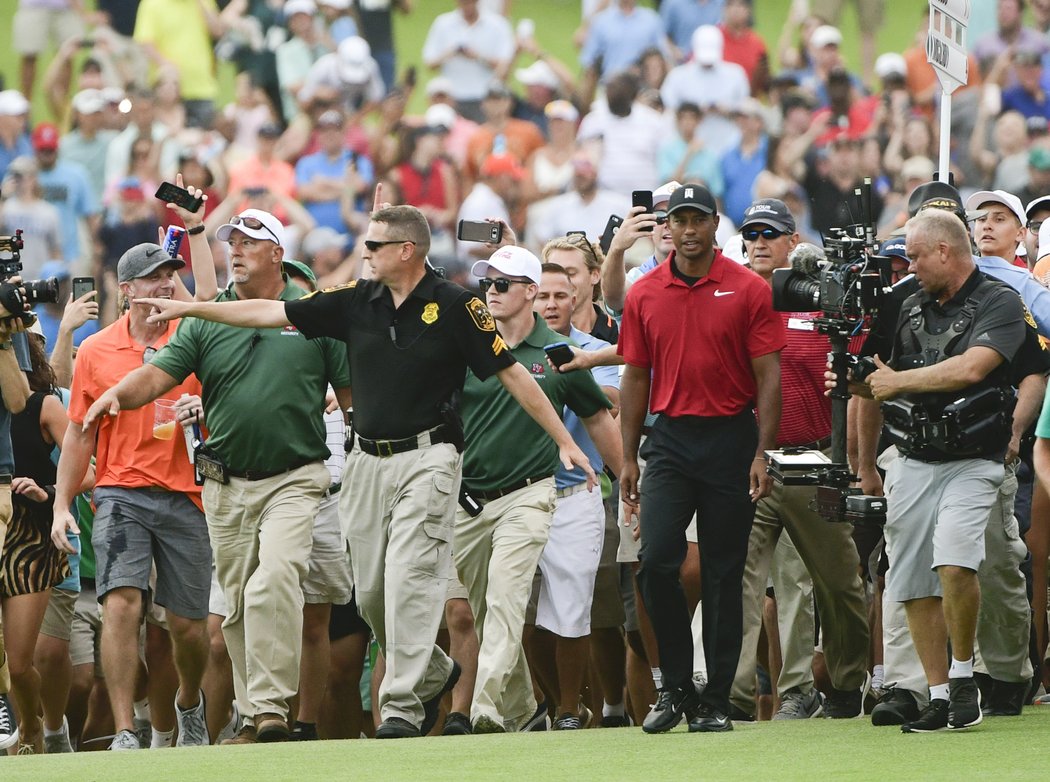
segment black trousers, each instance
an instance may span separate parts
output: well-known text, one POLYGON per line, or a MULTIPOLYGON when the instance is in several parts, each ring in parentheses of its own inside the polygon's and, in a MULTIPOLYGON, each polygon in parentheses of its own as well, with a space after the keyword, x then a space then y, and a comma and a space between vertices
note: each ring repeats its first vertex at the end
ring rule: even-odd
POLYGON ((640 567, 637 575, 640 591, 656 635, 665 688, 692 686, 693 646, 688 609, 678 573, 687 549, 685 532, 695 512, 701 564, 703 638, 708 670, 708 684, 700 700, 726 711, 742 643, 742 579, 755 507, 749 495, 749 472, 757 444, 757 424, 750 409, 736 416, 716 418, 660 416, 643 448, 646 464, 641 486, 641 532, 640 567))

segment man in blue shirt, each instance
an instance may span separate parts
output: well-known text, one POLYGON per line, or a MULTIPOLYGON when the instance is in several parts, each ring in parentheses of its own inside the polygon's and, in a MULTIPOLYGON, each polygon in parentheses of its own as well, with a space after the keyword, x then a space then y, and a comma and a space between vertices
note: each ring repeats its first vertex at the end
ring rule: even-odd
POLYGON ((59 132, 52 123, 40 123, 33 131, 31 139, 39 169, 38 176, 44 199, 59 210, 62 233, 62 248, 64 260, 70 264, 80 257, 79 222, 82 218, 87 220, 90 234, 96 235, 99 227, 100 217, 100 208, 90 186, 86 170, 78 164, 58 160, 59 132))
POLYGON ((717 25, 721 22, 724 5, 724 0, 664 0, 660 5, 660 13, 666 32, 677 52, 679 62, 688 59, 692 52, 692 33, 701 25, 717 25))
POLYGON ((4 176, 10 163, 17 157, 30 155, 32 150, 26 130, 26 120, 30 104, 21 93, 14 89, 0 91, 0 180, 4 176))
POLYGON ((580 55, 581 64, 592 76, 600 74, 600 78, 603 82, 611 75, 636 64, 644 50, 655 47, 668 54, 667 38, 659 15, 652 8, 639 8, 636 0, 618 0, 615 4, 596 15, 593 19, 580 55))

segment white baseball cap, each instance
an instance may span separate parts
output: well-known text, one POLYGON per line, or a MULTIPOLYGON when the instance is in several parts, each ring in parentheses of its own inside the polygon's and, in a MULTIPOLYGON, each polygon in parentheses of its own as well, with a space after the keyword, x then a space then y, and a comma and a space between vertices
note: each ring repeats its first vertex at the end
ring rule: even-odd
POLYGON ((455 126, 457 117, 456 111, 452 107, 447 104, 438 103, 428 107, 424 115, 424 125, 435 128, 442 127, 449 130, 455 126))
POLYGON ((1027 221, 1025 210, 1019 198, 1013 194, 1003 190, 995 190, 993 191, 978 191, 966 199, 965 205, 966 211, 977 210, 985 203, 998 203, 1007 207, 1017 218, 1021 226, 1025 226, 1027 221))
POLYGON ((559 99, 550 102, 545 106, 544 111, 546 117, 550 120, 556 119, 571 122, 575 122, 579 117, 579 113, 575 106, 569 101, 563 99, 559 99))
POLYGON ((701 25, 693 33, 691 39, 691 46, 694 59, 701 65, 714 65, 723 59, 724 39, 722 32, 714 25, 701 25))
POLYGON ((515 71, 515 77, 522 85, 529 86, 543 86, 553 90, 557 89, 560 83, 558 78, 551 67, 547 63, 542 60, 536 60, 534 63, 526 68, 520 68, 515 71))
POLYGON ((0 91, 0 115, 5 116, 18 116, 29 113, 29 103, 22 93, 14 89, 0 91))
POLYGON ((71 104, 73 109, 79 113, 84 114, 90 114, 102 111, 106 104, 106 101, 99 90, 95 89, 84 89, 77 93, 73 98, 71 104))
POLYGON ((843 40, 842 35, 838 28, 830 25, 822 25, 814 30, 811 36, 810 41, 811 46, 818 49, 830 45, 841 46, 843 40))
POLYGON ((437 76, 428 81, 425 88, 426 95, 429 97, 439 94, 452 95, 453 86, 452 82, 449 78, 442 76, 437 76))
POLYGON ((906 76, 907 70, 906 62, 902 55, 895 52, 888 52, 879 56, 875 62, 874 69, 877 76, 881 79, 885 79, 892 75, 906 76))
POLYGON ((487 261, 478 261, 472 266, 471 273, 478 278, 488 277, 492 270, 514 277, 525 277, 539 285, 542 277, 542 265, 537 256, 524 248, 516 246, 505 246, 496 251, 487 261))
POLYGON ((654 207, 660 204, 666 204, 670 199, 671 194, 682 186, 677 180, 672 180, 653 190, 653 199, 654 207))
POLYGON ((265 241, 270 241, 280 245, 284 245, 284 227, 274 215, 259 209, 247 209, 231 218, 229 222, 219 227, 216 232, 216 238, 220 241, 228 241, 234 230, 239 231, 252 238, 265 241))
POLYGON ((354 84, 360 84, 368 80, 370 73, 368 65, 371 55, 370 45, 361 36, 351 36, 340 42, 337 52, 339 76, 345 81, 354 84))
POLYGON ((313 0, 287 0, 282 8, 285 19, 289 19, 295 14, 302 13, 312 17, 316 14, 317 8, 313 0))
POLYGON ((1030 218, 1032 212, 1039 207, 1050 209, 1050 195, 1044 195, 1037 198, 1028 203, 1025 209, 1026 216, 1030 218))

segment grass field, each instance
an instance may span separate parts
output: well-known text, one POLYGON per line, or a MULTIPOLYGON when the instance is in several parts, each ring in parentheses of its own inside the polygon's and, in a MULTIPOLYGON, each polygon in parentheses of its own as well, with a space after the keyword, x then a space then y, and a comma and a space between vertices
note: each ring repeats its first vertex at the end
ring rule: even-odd
POLYGON ((836 782, 884 779, 894 782, 957 780, 1045 780, 1047 759, 1040 748, 1050 724, 1050 708, 1029 707, 1022 718, 995 718, 970 731, 904 736, 896 727, 873 728, 867 720, 785 722, 738 725, 732 734, 686 734, 684 727, 663 736, 646 736, 640 729, 590 730, 581 734, 559 733, 454 737, 388 742, 374 741, 329 742, 241 747, 8 758, 0 760, 0 778, 6 782, 141 782, 255 780, 262 782, 330 782, 365 780, 388 782, 479 782, 493 780, 541 780, 581 782, 659 782, 663 780, 767 780, 778 782, 836 782))

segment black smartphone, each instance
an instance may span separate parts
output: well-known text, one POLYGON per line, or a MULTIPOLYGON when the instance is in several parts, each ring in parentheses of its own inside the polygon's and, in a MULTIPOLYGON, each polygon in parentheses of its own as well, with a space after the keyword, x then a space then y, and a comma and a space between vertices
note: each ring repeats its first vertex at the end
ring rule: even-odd
MULTIPOLYGON (((653 195, 652 191, 641 191, 632 191, 632 207, 638 207, 640 206, 644 208, 644 213, 653 213, 653 195)), ((653 229, 649 228, 644 230, 650 231, 653 229)))
POLYGON ((185 189, 168 182, 163 182, 155 193, 155 197, 165 203, 173 203, 182 208, 192 213, 197 211, 203 202, 203 197, 195 198, 185 189))
POLYGON ((619 229, 623 222, 623 218, 616 215, 610 215, 602 235, 599 240, 599 244, 604 254, 608 254, 612 241, 616 233, 619 229))
POLYGON ((574 355, 568 343, 560 342, 544 346, 544 350, 553 365, 559 368, 563 365, 573 360, 574 355))
POLYGON ((72 281, 72 295, 74 302, 86 294, 95 290, 95 281, 93 277, 75 277, 72 281))
POLYGON ((502 240, 502 224, 483 221, 474 221, 460 220, 457 227, 457 238, 461 241, 477 242, 497 244, 502 240))

